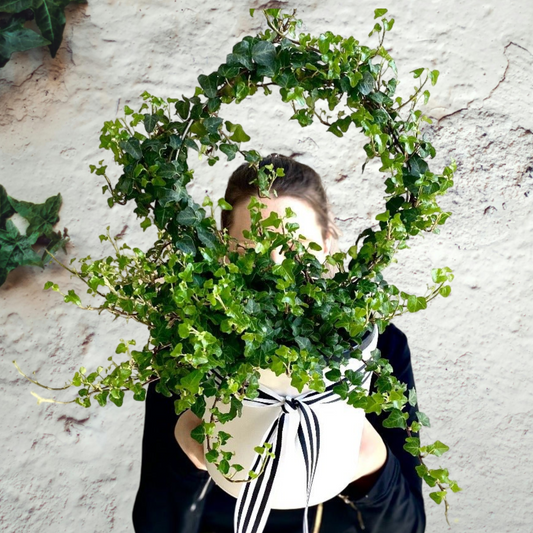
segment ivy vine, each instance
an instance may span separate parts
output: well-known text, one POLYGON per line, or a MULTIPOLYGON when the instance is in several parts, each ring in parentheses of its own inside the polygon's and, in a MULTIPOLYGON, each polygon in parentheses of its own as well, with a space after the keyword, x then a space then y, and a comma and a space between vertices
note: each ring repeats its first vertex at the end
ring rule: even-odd
POLYGON ((342 370, 348 356, 361 359, 361 352, 352 348, 375 323, 381 333, 394 316, 423 309, 437 296, 448 297, 453 274, 448 267, 432 269, 432 283, 424 295, 410 294, 385 281, 383 273, 397 251, 407 247, 407 241, 422 232, 436 232, 451 214, 442 210, 437 201, 453 184, 454 162, 435 174, 428 165, 436 150, 423 134, 423 122, 432 123, 417 106, 431 97, 427 86, 436 84, 439 71, 422 68, 412 71, 417 84, 411 97, 403 99, 395 94, 399 75, 394 61, 384 46, 385 35, 395 25, 385 9, 375 10, 376 22, 369 36, 377 34, 376 48, 326 31, 318 36, 300 32, 301 20, 278 9, 265 9, 267 29, 238 42, 219 69, 200 77, 193 96, 164 99, 145 92, 138 112, 126 106, 124 117, 105 122, 100 139, 102 148, 110 150, 123 172, 114 184, 102 160, 90 170, 105 181, 103 188, 109 207, 133 203, 142 228, 157 227, 157 239, 147 251, 129 246, 107 232, 99 238, 111 245, 111 254, 103 259, 81 258, 79 268, 56 261, 88 285, 87 292, 97 303, 88 306, 72 289, 65 293, 51 280, 45 285, 79 307, 135 320, 149 328, 149 342, 137 349, 135 340, 122 339, 108 365, 89 372, 83 366, 63 388, 76 387, 79 393, 73 401, 88 408, 93 398, 102 406, 109 401, 121 407, 126 392, 131 391, 135 400, 145 400, 147 384, 157 380, 156 391, 167 396, 176 393, 176 414, 189 408, 205 421, 192 434, 200 443, 208 436, 210 444, 208 458, 225 475, 234 480, 242 465, 231 464, 230 435, 215 433, 213 420, 226 421, 240 415, 243 398, 258 395, 259 368, 290 374, 294 387, 324 390, 324 378, 339 382, 335 391, 350 404, 368 412, 389 413, 383 425, 406 429, 406 450, 422 460, 417 472, 434 489, 430 498, 448 508, 447 492, 461 490, 445 468, 429 468, 423 460, 430 455, 439 457, 449 448, 439 441, 422 447, 419 438, 420 427, 430 422, 423 412, 411 421, 403 407, 416 404, 416 394, 393 376, 391 364, 376 349, 366 367, 378 375, 377 392, 367 395, 361 385, 362 374, 342 370), (350 249, 332 254, 322 265, 311 252, 319 245, 301 243, 298 225, 291 221, 291 210, 261 219, 261 196, 266 196, 277 175, 271 166, 258 167, 262 157, 256 150, 242 148, 250 139, 242 125, 225 120, 221 106, 240 102, 260 91, 270 95, 277 86, 282 101, 293 107, 292 118, 305 128, 317 121, 338 138, 359 130, 368 138, 364 148, 367 161, 379 160, 385 186, 385 210, 376 216, 378 224, 361 232, 350 249), (230 209, 224 200, 195 203, 186 188, 194 176, 188 164, 188 150, 199 152, 213 166, 222 156, 231 161, 239 155, 257 170, 260 198, 250 201, 252 228, 246 236, 254 244, 237 253, 227 233, 216 229, 215 208, 230 209), (285 257, 281 265, 272 262, 269 254, 280 246, 285 257), (220 385, 215 384, 213 370, 223 378, 220 385), (325 276, 330 264, 337 272, 331 277, 325 276), (207 398, 214 398, 215 405, 206 411, 207 398))

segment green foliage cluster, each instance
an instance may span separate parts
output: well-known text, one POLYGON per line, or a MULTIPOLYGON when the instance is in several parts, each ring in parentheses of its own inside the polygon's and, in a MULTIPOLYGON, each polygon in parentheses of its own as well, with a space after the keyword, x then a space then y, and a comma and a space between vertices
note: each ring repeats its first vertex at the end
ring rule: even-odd
MULTIPOLYGON (((143 229, 155 226, 158 238, 147 252, 130 246, 107 233, 99 238, 111 244, 113 252, 103 259, 81 258, 79 268, 62 265, 87 284, 87 292, 101 303, 90 307, 71 289, 65 295, 53 281, 45 284, 81 308, 108 312, 146 325, 150 334, 148 343, 137 350, 135 340, 122 340, 115 351, 124 358, 89 373, 82 367, 67 386, 79 387, 76 402, 88 408, 93 398, 103 405, 110 401, 120 407, 128 390, 136 400, 144 400, 146 384, 157 380, 157 391, 167 396, 176 393, 176 413, 190 409, 205 421, 192 435, 199 441, 210 439, 208 459, 230 478, 243 466, 230 464, 232 453, 223 449, 229 435, 215 435, 213 420, 226 421, 240 414, 243 398, 257 396, 260 369, 270 368, 277 374, 288 373, 295 387, 325 390, 324 377, 339 382, 335 391, 350 404, 367 412, 388 413, 385 426, 407 430, 406 449, 415 456, 440 455, 448 448, 440 442, 421 447, 418 435, 421 426, 430 424, 422 412, 411 422, 403 408, 408 402, 415 406, 417 396, 393 376, 391 364, 376 349, 366 368, 378 374, 377 392, 367 397, 361 385, 362 374, 342 369, 349 357, 361 358, 361 352, 353 348, 376 323, 381 333, 395 315, 422 310, 437 295, 448 296, 453 275, 447 267, 432 270, 432 284, 424 295, 409 294, 384 280, 383 272, 398 250, 407 247, 407 240, 423 232, 436 232, 451 214, 442 211, 436 200, 453 185, 454 163, 435 174, 427 164, 436 151, 422 133, 422 122, 431 122, 416 106, 430 97, 425 84, 436 84, 438 72, 420 68, 413 72, 417 84, 410 98, 395 96, 398 78, 395 62, 382 44, 386 33, 392 28, 395 20, 386 18, 386 10, 376 10, 377 21, 371 33, 378 36, 377 48, 328 32, 316 36, 296 32, 302 22, 278 9, 264 10, 268 28, 235 44, 225 63, 208 75, 200 75, 194 96, 164 99, 145 93, 139 111, 125 107, 125 117, 105 122, 100 141, 124 170, 113 184, 102 161, 90 170, 107 181, 103 189, 110 207, 133 202, 143 229), (241 124, 234 124, 220 116, 222 104, 238 103, 260 90, 269 95, 277 85, 282 101, 293 107, 293 118, 304 128, 317 121, 338 138, 357 129, 367 137, 366 160, 377 160, 385 177, 385 210, 376 217, 378 224, 363 231, 346 252, 336 252, 322 265, 311 252, 320 248, 316 243, 304 244, 290 210, 261 219, 261 196, 266 196, 277 175, 272 166, 259 168, 260 153, 241 147, 250 139, 241 124), (216 228, 214 209, 231 209, 224 200, 196 203, 186 190, 194 175, 188 164, 189 149, 204 155, 211 166, 223 156, 232 161, 238 154, 257 169, 260 198, 253 198, 249 205, 252 227, 246 236, 251 245, 236 249, 229 236, 216 228), (270 252, 280 247, 285 259, 280 265, 271 261, 270 252), (213 370, 223 378, 219 387, 214 381, 213 370), (217 400, 206 413, 207 398, 217 400), (328 277, 328 265, 336 272, 328 277), (216 404, 227 405, 223 413, 216 404)), ((460 490, 445 469, 428 469, 423 462, 418 474, 431 486, 438 486, 431 498, 446 502, 446 490, 460 490)))
POLYGON ((16 200, 8 195, 4 187, 0 184, 0 286, 4 283, 9 272, 18 266, 29 265, 44 267, 51 259, 51 255, 61 248, 66 252, 65 243, 69 240, 65 229, 63 234, 53 231, 53 227, 59 220, 58 214, 62 201, 60 194, 50 197, 43 204, 36 204, 29 202, 16 200), (21 234, 10 218, 16 213, 25 218, 29 223, 24 235, 21 234), (33 248, 36 243, 45 246, 38 254, 33 248))
POLYGON ((52 57, 56 55, 61 43, 66 20, 64 12, 65 7, 71 3, 82 4, 87 0, 0 0, 0 69, 8 62, 13 53, 23 51, 42 46, 48 46, 52 57), (40 34, 25 26, 26 21, 34 19, 41 33, 40 34))

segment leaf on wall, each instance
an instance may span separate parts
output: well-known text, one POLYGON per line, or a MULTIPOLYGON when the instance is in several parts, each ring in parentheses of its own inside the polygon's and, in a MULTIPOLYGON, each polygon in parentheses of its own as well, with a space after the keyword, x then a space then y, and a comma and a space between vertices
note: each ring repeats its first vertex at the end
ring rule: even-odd
POLYGON ((12 216, 15 212, 13 207, 9 201, 7 193, 4 187, 0 183, 0 230, 5 229, 5 225, 6 219, 12 216))
POLYGON ((37 47, 48 45, 52 58, 56 55, 61 43, 66 20, 64 10, 69 3, 85 4, 87 0, 0 0, 0 13, 13 14, 11 19, 5 28, 0 28, 0 69, 6 64, 13 52, 24 51, 37 47), (31 8, 35 21, 42 35, 24 26, 30 12, 31 8))
POLYGON ((59 211, 62 201, 61 194, 55 196, 49 197, 43 204, 36 204, 24 201, 20 201, 8 196, 9 201, 16 212, 29 221, 29 225, 25 234, 29 237, 37 233, 37 237, 43 235, 51 239, 53 236, 53 231, 52 227, 59 221, 59 211))
POLYGON ((21 235, 17 228, 11 220, 7 220, 5 230, 0 230, 0 270, 8 272, 20 265, 35 265, 42 266, 42 262, 41 258, 31 247, 36 241, 39 236, 36 232, 30 236, 21 235))
POLYGON ((20 51, 25 51, 33 48, 51 44, 50 41, 32 30, 24 27, 25 18, 13 17, 7 27, 0 30, 0 68, 6 64, 10 58, 12 53, 20 51))
POLYGON ((48 253, 55 254, 61 247, 65 253, 67 252, 66 248, 66 244, 69 240, 65 228, 63 236, 60 231, 56 232, 52 232, 51 240, 43 252, 42 257, 42 262, 43 266, 47 264, 52 260, 52 256, 48 253))
POLYGON ((65 6, 69 4, 71 0, 36 0, 33 8, 35 15, 35 20, 43 36, 50 41, 49 48, 52 57, 55 57, 61 43, 66 20, 64 12, 65 6))
POLYGON ((29 202, 16 200, 8 195, 4 187, 0 184, 0 286, 5 282, 8 273, 18 266, 27 265, 35 265, 43 267, 52 260, 52 255, 61 247, 66 254, 66 244, 69 240, 66 227, 62 233, 53 231, 53 225, 59 221, 59 212, 62 202, 61 195, 51 196, 41 204, 36 204, 29 202), (9 218, 16 212, 30 222, 24 235, 20 234, 19 230, 9 218), (36 251, 31 247, 36 244, 40 244, 46 247, 36 251))
POLYGON ((33 7, 35 0, 4 0, 0 2, 0 11, 6 13, 20 13, 20 12, 33 7))

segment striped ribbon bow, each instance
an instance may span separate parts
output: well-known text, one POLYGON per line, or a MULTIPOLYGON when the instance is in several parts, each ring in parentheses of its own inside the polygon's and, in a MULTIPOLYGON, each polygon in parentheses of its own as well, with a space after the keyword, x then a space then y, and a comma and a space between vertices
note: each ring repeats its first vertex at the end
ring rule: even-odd
MULTIPOLYGON (((303 519, 303 533, 309 533, 308 518, 308 510, 314 478, 319 459, 320 445, 320 426, 318 418, 312 406, 334 403, 343 400, 333 390, 336 385, 346 380, 342 379, 338 382, 330 384, 323 393, 311 390, 294 397, 282 395, 262 384, 258 387, 259 396, 254 399, 244 398, 243 405, 255 408, 280 407, 279 414, 264 434, 260 444, 269 443, 274 454, 275 458, 267 458, 261 475, 243 484, 236 502, 234 518, 234 533, 262 533, 266 524, 271 509, 270 502, 271 493, 274 486, 281 456, 286 459, 301 451, 306 471, 306 502, 303 519)), ((373 343, 378 334, 376 326, 371 333, 364 336, 361 345, 353 347, 364 351, 373 343)), ((256 453, 250 468, 255 472, 259 472, 263 459, 262 454, 256 453)), ((215 380, 219 385, 223 378, 213 370, 215 380)), ((363 385, 370 377, 372 373, 366 371, 362 381, 363 385)), ((362 364, 355 372, 364 371, 366 365, 362 364)))
MULTIPOLYGON (((234 518, 234 533, 262 533, 271 510, 269 502, 279 464, 280 458, 295 448, 296 441, 299 443, 306 470, 306 502, 303 519, 303 533, 309 533, 308 518, 309 501, 320 452, 320 427, 318 418, 313 409, 314 405, 334 403, 342 400, 332 389, 339 383, 333 383, 323 392, 309 391, 295 397, 283 396, 263 385, 259 386, 259 396, 254 399, 245 399, 242 404, 255 408, 280 406, 279 416, 273 422, 264 435, 262 442, 271 444, 275 457, 267 460, 263 473, 248 483, 244 483, 237 500, 234 518)), ((261 454, 256 454, 251 469, 257 472, 263 459, 261 454)), ((371 373, 367 372, 364 381, 370 377, 371 373)), ((364 370, 364 364, 357 371, 364 370)))

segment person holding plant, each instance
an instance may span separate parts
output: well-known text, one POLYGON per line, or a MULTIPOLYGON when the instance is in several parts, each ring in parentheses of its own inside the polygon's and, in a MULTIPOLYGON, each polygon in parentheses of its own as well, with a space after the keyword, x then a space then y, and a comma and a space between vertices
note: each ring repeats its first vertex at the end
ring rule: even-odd
MULTIPOLYGON (((147 394, 140 483, 133 511, 135 533, 262 533, 317 532, 324 533, 424 533, 426 520, 420 478, 415 469, 420 460, 404 450, 405 430, 382 426, 387 413, 362 415, 362 411, 334 399, 331 392, 320 395, 308 389, 301 397, 279 376, 261 372, 265 403, 269 397, 285 413, 299 409, 300 419, 310 413, 313 418, 307 438, 299 428, 298 459, 307 465, 307 451, 318 465, 307 481, 308 493, 304 504, 291 509, 291 499, 303 483, 290 470, 297 459, 283 460, 283 455, 289 453, 287 444, 280 444, 276 454, 282 466, 278 471, 266 470, 260 474, 248 499, 240 494, 243 484, 225 484, 206 463, 204 447, 191 437, 191 432, 202 422, 191 410, 177 416, 174 410, 175 396, 166 397, 155 391, 156 381, 150 383, 147 394), (328 404, 329 414, 320 418, 320 408, 309 411, 312 395, 328 404), (281 505, 272 505, 266 492, 271 490, 281 505)), ((288 206, 296 216, 290 222, 296 222, 307 241, 321 246, 308 248, 321 261, 334 251, 337 234, 321 179, 313 169, 289 157, 274 154, 261 161, 259 167, 270 165, 283 171, 270 188, 276 194, 259 200, 265 205, 262 215, 264 219, 273 212, 282 214, 288 206)), ((249 245, 246 238, 251 222, 248 206, 251 197, 258 197, 258 187, 253 181, 258 171, 244 163, 230 176, 224 199, 233 209, 222 211, 222 226, 242 249, 249 245)), ((391 322, 381 334, 368 331, 359 347, 364 354, 377 347, 393 368, 393 375, 410 390, 415 386, 406 336, 391 322)), ((260 410, 252 408, 233 421, 231 446, 238 450, 250 441, 260 446, 264 428, 259 430, 260 410)), ((416 405, 407 404, 408 421, 415 420, 416 405)), ((285 258, 278 250, 270 256, 276 264, 285 258)), ((371 376, 369 392, 376 391, 376 376, 371 376)))

